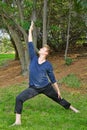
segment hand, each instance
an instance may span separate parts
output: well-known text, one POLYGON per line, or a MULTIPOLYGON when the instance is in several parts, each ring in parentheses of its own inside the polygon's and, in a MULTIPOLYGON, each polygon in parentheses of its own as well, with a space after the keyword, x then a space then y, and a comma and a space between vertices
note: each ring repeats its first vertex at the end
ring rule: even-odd
POLYGON ((31 23, 29 31, 33 31, 34 23, 32 20, 31 23))
POLYGON ((62 99, 60 98, 62 98, 59 90, 58 93, 58 98, 62 99))
POLYGON ((58 98, 62 98, 61 95, 57 82, 56 81, 53 85, 55 90, 56 90, 57 94, 58 94, 58 98))

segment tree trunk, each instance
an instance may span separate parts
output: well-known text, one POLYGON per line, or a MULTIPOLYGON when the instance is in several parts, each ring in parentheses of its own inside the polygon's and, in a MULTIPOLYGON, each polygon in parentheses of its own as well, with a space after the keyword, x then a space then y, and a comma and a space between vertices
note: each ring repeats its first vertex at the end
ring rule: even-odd
MULTIPOLYGON (((13 39, 12 37, 11 40, 13 47, 15 51, 15 60, 19 60, 19 56, 17 48, 13 39)), ((11 37, 11 36, 10 35, 10 37, 11 37)))
MULTIPOLYGON (((37 16, 36 8, 37 0, 33 0, 33 9, 32 13, 31 20, 32 21, 36 22, 37 16)), ((36 49, 37 47, 37 27, 34 26, 33 35, 33 42, 36 49)))
POLYGON ((22 25, 24 20, 23 14, 22 3, 22 1, 21 0, 18 0, 16 1, 19 13, 18 12, 19 15, 19 17, 20 19, 22 25))
POLYGON ((16 31, 10 26, 8 26, 9 32, 11 33, 11 37, 12 37, 15 43, 16 47, 18 51, 20 61, 22 69, 22 74, 24 74, 24 76, 27 72, 27 65, 25 55, 25 51, 20 39, 19 36, 18 36, 16 31))
POLYGON ((44 0, 43 15, 43 45, 46 44, 47 44, 47 0, 44 0))
POLYGON ((65 56, 65 60, 67 57, 67 55, 69 43, 69 36, 70 28, 71 16, 71 0, 70 0, 69 7, 69 17, 68 22, 67 35, 67 40, 66 45, 65 56))

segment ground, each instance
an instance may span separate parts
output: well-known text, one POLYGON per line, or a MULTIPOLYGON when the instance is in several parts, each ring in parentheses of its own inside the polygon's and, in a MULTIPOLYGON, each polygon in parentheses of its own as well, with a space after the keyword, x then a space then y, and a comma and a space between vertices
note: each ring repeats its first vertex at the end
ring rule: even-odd
MULTIPOLYGON (((70 55, 71 59, 72 57, 74 61, 70 66, 65 65, 64 57, 62 56, 57 55, 59 54, 53 54, 53 56, 52 54, 50 58, 49 56, 49 60, 52 62, 55 74, 57 79, 60 79, 65 76, 72 73, 76 74, 79 79, 83 82, 82 87, 81 89, 76 89, 70 88, 64 85, 63 84, 63 89, 67 89, 69 91, 75 91, 83 93, 87 93, 87 57, 85 56, 83 56, 81 57, 76 54, 70 55)), ((21 67, 19 61, 10 61, 7 63, 2 67, 0 67, 0 87, 4 87, 16 84, 21 84, 19 83, 25 82, 27 81, 28 83, 28 78, 23 76, 21 73, 21 67)))

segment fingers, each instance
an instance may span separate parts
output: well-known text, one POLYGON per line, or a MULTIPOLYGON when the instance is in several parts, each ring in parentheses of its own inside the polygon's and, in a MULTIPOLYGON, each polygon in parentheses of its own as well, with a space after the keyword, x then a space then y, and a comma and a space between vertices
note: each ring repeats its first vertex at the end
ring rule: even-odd
POLYGON ((31 21, 31 26, 35 25, 34 24, 34 21, 31 21))
POLYGON ((33 30, 34 23, 35 22, 31 21, 31 26, 30 26, 33 30))
POLYGON ((62 96, 58 95, 58 98, 61 99, 61 97, 62 96))
POLYGON ((58 94, 58 98, 61 99, 62 98, 60 94, 58 94))
POLYGON ((31 23, 29 30, 32 31, 33 31, 34 26, 34 22, 32 20, 31 23))

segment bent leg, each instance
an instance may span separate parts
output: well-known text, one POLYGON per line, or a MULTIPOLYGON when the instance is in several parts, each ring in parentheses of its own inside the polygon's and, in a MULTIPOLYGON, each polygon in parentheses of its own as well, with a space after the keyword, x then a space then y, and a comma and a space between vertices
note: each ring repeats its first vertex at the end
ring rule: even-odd
POLYGON ((31 88, 27 88, 27 89, 20 93, 16 98, 15 109, 15 113, 21 114, 22 113, 23 103, 27 100, 39 94, 35 89, 31 88))
POLYGON ((23 105, 24 102, 29 99, 39 94, 35 89, 30 87, 31 88, 28 88, 21 93, 16 97, 15 110, 16 116, 15 123, 10 126, 21 125, 21 116, 23 105))

